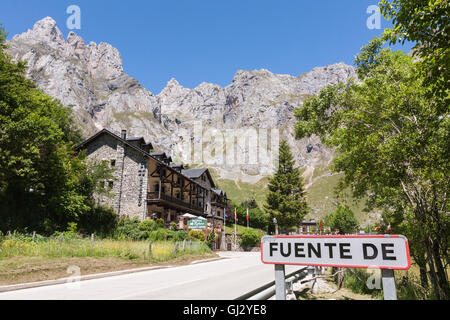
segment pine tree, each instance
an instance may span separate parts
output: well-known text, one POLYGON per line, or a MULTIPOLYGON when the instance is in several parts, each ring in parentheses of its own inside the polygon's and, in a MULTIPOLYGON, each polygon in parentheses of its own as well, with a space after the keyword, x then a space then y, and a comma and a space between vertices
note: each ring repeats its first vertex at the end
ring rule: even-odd
POLYGON ((288 144, 286 140, 281 140, 279 148, 279 166, 275 175, 270 179, 268 187, 270 193, 267 195, 265 209, 272 217, 277 219, 277 223, 281 229, 288 233, 289 227, 297 227, 301 222, 308 211, 308 207, 306 201, 303 180, 300 174, 299 168, 294 167, 295 163, 288 144))

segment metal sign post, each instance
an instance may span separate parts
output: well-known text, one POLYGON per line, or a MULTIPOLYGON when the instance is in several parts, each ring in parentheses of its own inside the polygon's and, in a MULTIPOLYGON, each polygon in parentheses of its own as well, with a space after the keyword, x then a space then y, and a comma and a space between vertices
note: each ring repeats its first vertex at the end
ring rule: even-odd
POLYGON ((276 300, 286 300, 286 293, 285 272, 285 265, 275 265, 275 283, 276 289, 275 294, 276 292, 276 300))
POLYGON ((408 270, 411 265, 408 242, 407 238, 401 235, 373 235, 321 236, 266 236, 261 239, 261 259, 264 264, 275 264, 276 300, 286 300, 286 287, 284 277, 285 265, 303 265, 310 266, 309 271, 311 276, 319 273, 318 267, 323 266, 351 268, 380 268, 382 272, 383 291, 385 300, 397 300, 394 274, 394 270, 408 270))
POLYGON ((394 271, 390 269, 383 269, 381 270, 382 276, 382 284, 383 290, 384 300, 397 300, 396 288, 394 275, 394 271))

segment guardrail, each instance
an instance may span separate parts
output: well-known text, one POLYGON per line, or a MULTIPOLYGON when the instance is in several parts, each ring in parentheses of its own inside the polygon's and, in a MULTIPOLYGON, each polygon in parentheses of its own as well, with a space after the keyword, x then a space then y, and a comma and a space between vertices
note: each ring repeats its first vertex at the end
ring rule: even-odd
MULTIPOLYGON (((271 282, 245 294, 235 299, 236 300, 267 300, 276 294, 276 287, 275 280, 271 282)), ((308 272, 308 267, 305 267, 285 276, 286 289, 292 290, 292 283, 299 280, 305 278, 308 272)))

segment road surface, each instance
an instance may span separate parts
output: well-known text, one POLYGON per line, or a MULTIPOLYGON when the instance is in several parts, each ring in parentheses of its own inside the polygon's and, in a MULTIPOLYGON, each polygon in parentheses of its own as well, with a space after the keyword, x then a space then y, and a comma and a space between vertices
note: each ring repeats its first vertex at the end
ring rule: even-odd
MULTIPOLYGON (((68 284, 62 284, 0 293, 0 300, 7 300, 11 299, 22 300, 121 300, 231 300, 274 280, 274 266, 262 264, 259 252, 220 252, 219 255, 225 259, 208 262, 148 271, 97 279, 89 280, 68 284)), ((286 266, 286 274, 299 270, 299 266, 286 266)))

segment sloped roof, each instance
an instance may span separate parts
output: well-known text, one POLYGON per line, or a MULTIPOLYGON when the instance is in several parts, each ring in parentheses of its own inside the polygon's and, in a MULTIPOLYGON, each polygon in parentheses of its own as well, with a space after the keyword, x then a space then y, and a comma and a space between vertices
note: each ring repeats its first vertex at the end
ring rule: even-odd
POLYGON ((196 179, 200 177, 206 172, 211 184, 211 187, 215 187, 215 185, 211 175, 208 169, 209 168, 198 168, 196 169, 192 169, 182 170, 182 174, 192 179, 196 179))
POLYGON ((211 189, 213 192, 221 196, 226 196, 226 194, 223 190, 217 189, 211 189))
MULTIPOLYGON (((143 137, 135 138, 132 137, 125 140, 121 138, 121 136, 115 134, 107 129, 102 129, 102 130, 98 132, 74 148, 74 150, 79 150, 83 148, 92 141, 94 140, 103 134, 107 134, 122 142, 126 145, 146 155, 148 155, 148 153, 141 149, 130 143, 130 141, 134 141, 142 139, 145 143, 145 139, 143 137)), ((150 143, 145 144, 150 147, 151 148, 153 148, 152 144, 150 143)))

